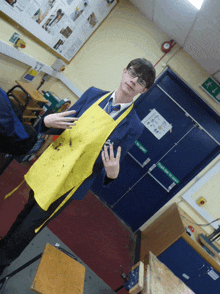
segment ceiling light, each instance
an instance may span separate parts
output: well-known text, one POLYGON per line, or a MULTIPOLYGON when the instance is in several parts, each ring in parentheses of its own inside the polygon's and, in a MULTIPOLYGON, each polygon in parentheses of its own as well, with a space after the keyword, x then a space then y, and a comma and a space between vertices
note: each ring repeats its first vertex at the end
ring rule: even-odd
POLYGON ((204 1, 205 0, 188 0, 189 2, 199 10, 201 8, 202 4, 204 1))

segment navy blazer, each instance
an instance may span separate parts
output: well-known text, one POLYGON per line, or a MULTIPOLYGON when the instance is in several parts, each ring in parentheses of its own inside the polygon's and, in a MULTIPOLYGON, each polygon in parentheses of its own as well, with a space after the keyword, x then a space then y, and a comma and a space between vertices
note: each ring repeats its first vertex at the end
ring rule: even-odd
POLYGON ((1 104, 0 111, 0 134, 5 135, 3 136, 13 137, 18 141, 24 140, 29 138, 29 136, 26 132, 23 125, 22 124, 17 116, 13 110, 8 97, 7 96, 6 92, 4 91, 0 88, 0 106, 1 104))
MULTIPOLYGON (((117 147, 121 146, 121 161, 122 161, 127 152, 128 152, 140 135, 142 134, 144 127, 133 108, 130 112, 118 125, 111 134, 108 139, 113 145, 115 156, 117 151, 117 147)), ((79 117, 94 103, 103 96, 108 93, 108 91, 104 91, 96 88, 91 86, 69 110, 75 110, 76 112, 72 117, 79 117)), ((92 175, 86 179, 83 183, 78 189, 73 196, 74 199, 83 199, 86 193, 87 193, 96 177, 100 172, 103 173, 103 180, 105 176, 105 171, 103 165, 101 155, 101 151, 100 154, 95 162, 92 175)), ((47 129, 46 133, 48 134, 59 135, 64 131, 60 129, 47 129)), ((104 108, 108 101, 110 94, 98 105, 102 108, 104 108)), ((41 132, 46 130, 42 122, 39 126, 39 131, 41 132)), ((122 111, 119 115, 120 115, 124 112, 122 111)))
POLYGON ((0 88, 0 153, 8 153, 12 155, 21 155, 25 154, 30 151, 37 141, 37 133, 33 127, 23 123, 23 119, 22 114, 20 110, 7 96, 6 92, 0 88))

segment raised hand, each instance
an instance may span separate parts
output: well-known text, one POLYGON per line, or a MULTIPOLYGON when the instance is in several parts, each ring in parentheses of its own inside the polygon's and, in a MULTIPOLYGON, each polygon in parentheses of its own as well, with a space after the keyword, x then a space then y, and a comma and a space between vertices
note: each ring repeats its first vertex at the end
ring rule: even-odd
POLYGON ((66 111, 66 112, 50 114, 44 117, 44 123, 47 128, 52 128, 67 129, 71 129, 71 127, 77 125, 73 122, 78 120, 78 118, 74 117, 67 117, 77 112, 74 110, 70 110, 72 111, 66 111))
POLYGON ((104 151, 102 151, 102 159, 105 169, 106 173, 108 178, 114 179, 118 177, 119 171, 121 151, 121 147, 120 146, 118 147, 116 157, 114 157, 113 146, 114 145, 110 144, 110 154, 108 154, 108 151, 107 146, 104 146, 104 151))

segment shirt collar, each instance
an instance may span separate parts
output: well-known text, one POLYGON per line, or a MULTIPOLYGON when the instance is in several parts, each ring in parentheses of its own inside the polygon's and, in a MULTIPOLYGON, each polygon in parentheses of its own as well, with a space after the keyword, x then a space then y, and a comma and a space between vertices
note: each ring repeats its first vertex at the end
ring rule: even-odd
POLYGON ((127 103, 119 103, 115 104, 115 95, 116 91, 114 91, 111 96, 110 95, 109 102, 112 98, 112 104, 113 106, 118 105, 120 105, 121 106, 120 111, 124 110, 124 109, 129 107, 133 102, 127 103))

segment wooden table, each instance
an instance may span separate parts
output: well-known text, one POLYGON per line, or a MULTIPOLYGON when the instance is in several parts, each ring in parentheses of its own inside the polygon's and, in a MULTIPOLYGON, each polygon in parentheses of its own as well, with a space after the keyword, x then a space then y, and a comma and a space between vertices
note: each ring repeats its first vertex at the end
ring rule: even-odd
POLYGON ((50 244, 46 244, 43 254, 41 259, 34 279, 31 288, 32 291, 38 294, 58 294, 62 293, 65 294, 74 293, 78 294, 83 293, 85 274, 85 266, 84 266, 78 262, 50 244))
POLYGON ((42 109, 38 104, 38 103, 42 103, 43 104, 48 103, 48 100, 44 98, 36 88, 30 83, 22 81, 16 80, 17 85, 16 85, 10 89, 7 93, 8 97, 12 97, 23 113, 24 122, 28 123, 31 119, 35 119, 37 118, 36 114, 41 113, 42 109))
POLYGON ((148 294, 146 293, 156 294, 160 293, 161 294, 174 294, 178 293, 185 294, 193 294, 194 292, 190 289, 178 278, 161 262, 150 252, 149 257, 149 262, 145 276, 146 276, 144 289, 142 290, 142 294, 148 294))
POLYGON ((15 82, 21 87, 23 91, 27 93, 27 95, 29 95, 34 101, 39 102, 46 103, 49 101, 47 100, 41 95, 39 91, 36 90, 34 86, 30 83, 17 80, 15 82))
MULTIPOLYGON (((204 250, 199 242, 199 234, 203 233, 205 235, 207 234, 202 227, 196 226, 191 223, 191 222, 195 223, 195 221, 187 214, 174 203, 166 210, 151 224, 142 232, 141 237, 141 246, 140 259, 146 265, 148 264, 149 254, 150 250, 154 255, 158 256, 176 241, 181 237, 190 245, 220 274, 220 266, 216 260, 209 254, 204 250), (189 225, 194 227, 194 240, 186 233, 185 227, 189 226, 189 225)), ((220 247, 216 241, 212 242, 216 247, 220 248, 220 247)))

